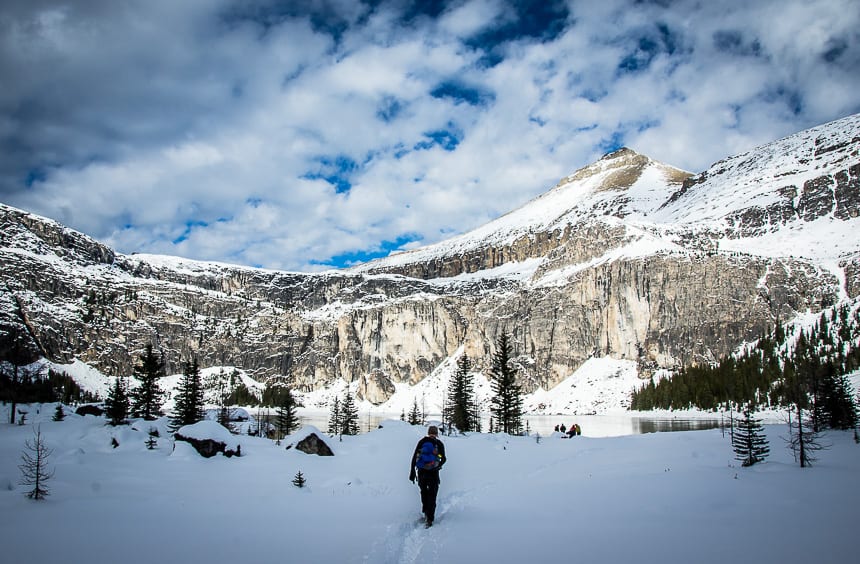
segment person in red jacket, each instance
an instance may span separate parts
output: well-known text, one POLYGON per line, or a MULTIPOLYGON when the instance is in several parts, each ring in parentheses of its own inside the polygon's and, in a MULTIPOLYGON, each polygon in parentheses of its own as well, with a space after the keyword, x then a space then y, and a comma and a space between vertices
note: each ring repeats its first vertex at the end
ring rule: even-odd
POLYGON ((439 472, 446 461, 444 444, 438 438, 438 428, 432 424, 428 429, 427 435, 418 442, 410 461, 410 470, 409 479, 414 483, 417 475, 419 488, 421 493, 422 511, 425 517, 425 523, 428 527, 432 525, 435 518, 436 500, 440 483, 439 472))

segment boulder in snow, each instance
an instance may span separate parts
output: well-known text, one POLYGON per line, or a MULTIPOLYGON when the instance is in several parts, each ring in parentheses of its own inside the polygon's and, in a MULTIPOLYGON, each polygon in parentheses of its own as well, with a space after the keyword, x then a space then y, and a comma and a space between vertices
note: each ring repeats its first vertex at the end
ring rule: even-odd
MULTIPOLYGON (((307 454, 314 454, 320 456, 334 456, 334 452, 326 442, 320 437, 321 433, 313 426, 305 426, 294 436, 298 441, 295 445, 296 449, 307 454)), ((288 449, 294 445, 290 444, 286 448, 288 449)))
POLYGON ((209 458, 220 452, 228 457, 241 456, 241 448, 234 436, 217 422, 205 420, 194 424, 181 427, 175 434, 175 440, 186 442, 193 446, 202 457, 209 458))
POLYGON ((101 416, 104 414, 104 410, 98 406, 91 404, 83 405, 77 408, 75 412, 78 415, 83 416, 88 415, 101 416))

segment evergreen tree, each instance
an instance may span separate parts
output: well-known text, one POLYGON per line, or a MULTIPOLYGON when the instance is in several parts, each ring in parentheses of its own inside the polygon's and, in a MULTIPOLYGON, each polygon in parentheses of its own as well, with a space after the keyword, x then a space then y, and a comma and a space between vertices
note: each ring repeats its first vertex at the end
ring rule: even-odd
POLYGON ((415 397, 413 401, 413 405, 412 409, 409 414, 408 419, 409 425, 421 425, 423 422, 423 418, 417 402, 417 397, 415 397))
POLYGON ((19 334, 16 334, 8 350, 5 355, 5 359, 11 364, 11 374, 7 377, 4 373, 2 381, 2 398, 4 402, 8 401, 11 402, 10 416, 10 424, 14 425, 17 411, 17 404, 23 399, 19 396, 24 383, 28 380, 28 372, 22 369, 19 374, 20 367, 28 363, 29 352, 23 337, 19 334))
POLYGON ((244 383, 239 383, 233 390, 225 403, 228 405, 253 406, 257 406, 261 404, 260 400, 246 387, 244 383))
POLYGON ((341 434, 348 435, 356 435, 359 433, 358 416, 358 409, 351 392, 347 389, 341 408, 341 415, 342 419, 341 434))
POLYGON ((203 387, 198 362, 195 356, 193 360, 185 362, 183 366, 183 376, 179 384, 179 389, 175 400, 174 413, 171 422, 171 430, 175 431, 184 426, 193 424, 205 419, 203 387))
POLYGON ((491 410, 496 422, 496 430, 510 434, 520 434, 522 427, 522 410, 521 387, 516 378, 516 371, 510 367, 511 347, 507 335, 503 333, 498 340, 491 371, 492 389, 495 394, 491 400, 491 410))
POLYGON ((55 412, 52 418, 53 421, 63 421, 65 418, 65 413, 62 404, 58 404, 56 407, 55 412))
POLYGON ((136 417, 141 417, 146 420, 153 420, 162 414, 161 409, 164 393, 159 386, 159 379, 165 375, 164 366, 164 361, 155 355, 151 344, 147 344, 145 353, 140 356, 140 364, 134 367, 133 374, 140 384, 130 393, 132 404, 132 414, 136 417))
POLYGON ((41 435, 40 427, 36 426, 33 440, 25 440, 26 451, 21 456, 22 463, 18 466, 22 473, 20 484, 26 486, 33 486, 33 489, 27 492, 27 497, 37 500, 44 499, 50 492, 44 482, 53 477, 53 471, 48 470, 48 458, 52 452, 46 445, 41 435))
POLYGON ((328 431, 329 435, 337 435, 341 433, 342 425, 342 418, 339 398, 335 397, 331 407, 328 431))
POLYGON ((744 411, 744 417, 738 420, 737 427, 733 435, 732 444, 737 460, 741 461, 744 467, 751 466, 758 462, 763 462, 769 453, 769 447, 767 439, 764 435, 762 426, 760 420, 752 416, 751 408, 748 406, 744 411))
POLYGON ((303 488, 306 484, 306 480, 303 475, 302 471, 298 471, 292 481, 293 485, 299 488, 303 488))
POLYGON ((825 383, 825 391, 824 408, 827 424, 830 428, 844 430, 856 428, 858 416, 852 386, 846 375, 837 376, 830 370, 830 377, 825 383))
POLYGON ((278 431, 279 438, 290 434, 299 428, 300 422, 297 412, 297 408, 301 407, 301 403, 293 394, 290 388, 286 387, 284 392, 280 395, 281 403, 276 413, 276 424, 278 431))
POLYGON ((449 423, 462 432, 467 432, 476 430, 474 406, 474 392, 472 380, 470 376, 471 363, 465 352, 458 361, 457 370, 449 382, 445 416, 449 423))
POLYGON ((229 395, 227 392, 227 382, 222 369, 219 374, 219 409, 216 417, 216 421, 225 428, 232 433, 235 433, 232 423, 233 411, 228 405, 229 395))
POLYGON ((109 390, 108 395, 105 401, 105 412, 110 424, 114 426, 124 424, 127 420, 129 412, 130 403, 126 388, 125 382, 121 377, 116 377, 114 386, 109 390))

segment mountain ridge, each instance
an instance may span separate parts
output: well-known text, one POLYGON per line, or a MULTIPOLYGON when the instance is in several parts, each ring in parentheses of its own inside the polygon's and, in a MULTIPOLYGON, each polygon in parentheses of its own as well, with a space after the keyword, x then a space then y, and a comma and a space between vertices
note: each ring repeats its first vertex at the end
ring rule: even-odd
POLYGON ((497 336, 509 333, 525 390, 550 390, 592 359, 607 357, 635 364, 640 379, 662 368, 712 361, 764 332, 775 322, 860 296, 860 155, 860 113, 717 162, 704 173, 692 174, 657 162, 624 147, 561 179, 556 186, 519 208, 475 230, 425 248, 396 254, 345 270, 316 273, 293 273, 151 255, 124 255, 57 222, 0 204, 0 281, 0 359, 24 362, 42 356, 61 364, 80 360, 109 376, 127 374, 147 343, 164 352, 170 368, 195 355, 203 366, 237 366, 258 382, 290 381, 297 390, 308 393, 347 383, 366 401, 383 406, 402 384, 415 385, 463 352, 474 359, 477 372, 487 371, 497 336))

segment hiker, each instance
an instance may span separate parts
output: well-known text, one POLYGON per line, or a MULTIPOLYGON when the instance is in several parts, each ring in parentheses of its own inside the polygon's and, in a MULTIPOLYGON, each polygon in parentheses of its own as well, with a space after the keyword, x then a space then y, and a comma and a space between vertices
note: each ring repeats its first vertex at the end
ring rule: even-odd
POLYGON ((425 523, 427 527, 432 526, 435 517, 436 499, 440 482, 439 471, 446 461, 444 445, 438 438, 439 430, 434 424, 428 427, 427 436, 419 441, 410 460, 410 471, 409 478, 414 484, 416 477, 416 473, 421 494, 422 512, 425 517, 425 523))
POLYGON ((572 424, 569 429, 567 433, 569 439, 575 436, 576 436, 576 424, 572 424))
POLYGON ((575 431, 577 436, 580 436, 581 434, 581 428, 578 423, 576 424, 575 425, 575 431))
POLYGON ((555 424, 554 432, 558 432, 560 431, 558 423, 556 426, 555 424))
POLYGON ((560 427, 560 431, 561 433, 565 433, 566 431, 566 426, 562 423, 560 427))

